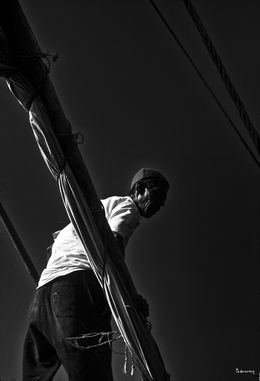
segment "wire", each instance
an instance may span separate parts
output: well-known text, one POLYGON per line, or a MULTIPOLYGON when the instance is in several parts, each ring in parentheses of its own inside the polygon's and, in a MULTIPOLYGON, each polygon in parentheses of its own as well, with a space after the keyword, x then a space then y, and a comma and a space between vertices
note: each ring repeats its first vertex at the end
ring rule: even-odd
POLYGON ((253 141, 253 142, 258 153, 260 156, 260 139, 258 133, 253 124, 237 91, 234 86, 220 57, 216 50, 202 21, 196 10, 190 0, 182 0, 200 35, 205 45, 207 50, 215 65, 220 75, 223 82, 231 97, 248 132, 253 141))
POLYGON ((169 32, 183 52, 206 87, 227 119, 233 128, 235 132, 242 142, 244 146, 258 167, 260 168, 260 163, 252 150, 245 140, 236 126, 216 95, 213 90, 204 77, 195 63, 191 56, 185 48, 171 26, 170 26, 168 22, 158 7, 153 0, 149 0, 154 9, 165 25, 169 32))

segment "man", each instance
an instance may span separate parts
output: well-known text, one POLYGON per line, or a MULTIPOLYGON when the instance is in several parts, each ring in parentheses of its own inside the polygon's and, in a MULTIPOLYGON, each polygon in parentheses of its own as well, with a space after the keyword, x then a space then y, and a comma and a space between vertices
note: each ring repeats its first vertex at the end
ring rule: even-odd
MULTIPOLYGON (((111 349, 108 344, 98 345, 101 332, 111 332, 110 323, 111 314, 102 290, 89 264, 84 248, 73 227, 71 223, 62 230, 56 236, 46 268, 42 272, 31 311, 30 322, 24 345, 23 372, 23 381, 33 380, 42 381, 52 380, 60 365, 64 366, 70 381, 112 381, 111 349), (70 338, 77 337, 76 343, 70 338)), ((155 169, 143 168, 136 173, 131 183, 131 188, 129 196, 121 197, 113 196, 101 201, 103 205, 107 220, 122 253, 131 235, 139 223, 141 217, 150 218, 164 205, 169 185, 165 177, 155 169)), ((148 315, 148 305, 140 295, 136 295, 136 307, 145 319, 148 315)))

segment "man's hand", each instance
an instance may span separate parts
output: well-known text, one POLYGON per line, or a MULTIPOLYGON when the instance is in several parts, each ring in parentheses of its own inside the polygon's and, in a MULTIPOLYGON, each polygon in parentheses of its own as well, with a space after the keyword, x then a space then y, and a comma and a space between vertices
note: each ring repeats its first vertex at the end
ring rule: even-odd
POLYGON ((139 294, 135 294, 134 298, 134 303, 137 310, 142 316, 144 319, 146 321, 149 315, 149 305, 145 298, 141 295, 139 294))
POLYGON ((114 237, 117 243, 124 259, 125 256, 125 249, 124 240, 122 236, 118 233, 117 232, 113 232, 114 237))
MULTIPOLYGON (((149 315, 149 307, 148 303, 144 297, 137 293, 136 292, 133 296, 134 306, 138 312, 144 320, 144 322, 147 322, 147 319, 149 315)), ((122 236, 116 232, 113 232, 114 237, 122 254, 123 258, 125 253, 124 250, 124 240, 122 236)), ((120 261, 116 260, 115 256, 114 259, 117 264, 121 263, 120 261)))

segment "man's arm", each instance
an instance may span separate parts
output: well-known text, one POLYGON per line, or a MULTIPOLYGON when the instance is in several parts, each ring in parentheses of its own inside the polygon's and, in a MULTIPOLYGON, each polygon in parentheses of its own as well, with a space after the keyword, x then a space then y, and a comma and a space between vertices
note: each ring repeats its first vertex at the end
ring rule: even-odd
MULTIPOLYGON (((141 315, 144 320, 145 321, 146 321, 149 315, 149 307, 148 303, 145 298, 141 297, 143 296, 141 295, 136 292, 134 295, 132 295, 135 306, 137 310, 141 315)), ((114 237, 119 247, 122 254, 123 260, 124 262, 125 256, 125 246, 123 237, 118 233, 117 232, 113 232, 114 237)), ((124 266, 122 266, 122 262, 114 257, 113 258, 113 259, 116 263, 119 269, 121 274, 124 274, 124 266)), ((126 278, 128 277, 123 277, 126 278)))
POLYGON ((122 253, 123 258, 125 258, 125 246, 123 237, 118 233, 117 232, 113 232, 114 238, 115 238, 118 245, 121 253, 122 253))

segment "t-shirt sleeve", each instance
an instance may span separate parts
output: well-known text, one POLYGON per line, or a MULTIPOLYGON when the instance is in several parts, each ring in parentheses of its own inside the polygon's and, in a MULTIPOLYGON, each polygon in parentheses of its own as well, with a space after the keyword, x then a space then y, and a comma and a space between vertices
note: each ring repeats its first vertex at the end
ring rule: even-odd
POLYGON ((118 233, 123 237, 125 245, 126 245, 130 237, 135 229, 139 223, 140 215, 136 207, 133 202, 128 201, 124 201, 117 204, 112 210, 108 218, 108 222, 110 227, 112 231, 118 233))

